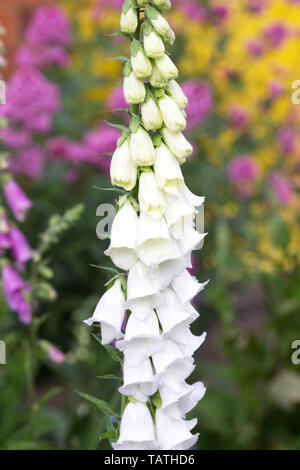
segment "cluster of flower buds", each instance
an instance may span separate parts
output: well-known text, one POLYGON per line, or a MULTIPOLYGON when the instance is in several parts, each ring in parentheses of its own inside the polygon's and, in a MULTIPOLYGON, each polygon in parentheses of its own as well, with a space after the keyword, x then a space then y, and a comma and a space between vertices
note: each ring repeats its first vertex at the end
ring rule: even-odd
POLYGON ((174 42, 175 36, 161 10, 170 8, 170 0, 155 0, 148 6, 141 0, 125 0, 121 17, 121 31, 131 39, 130 58, 124 64, 124 97, 129 106, 130 126, 123 128, 111 161, 111 184, 124 188, 128 192, 119 197, 116 216, 113 222, 109 247, 105 253, 122 272, 114 277, 108 285, 108 289, 100 300, 92 317, 86 323, 100 322, 102 344, 113 343, 124 355, 123 383, 119 390, 124 397, 119 437, 112 447, 118 450, 182 450, 190 448, 196 443, 198 435, 190 433, 198 420, 186 420, 186 414, 194 408, 206 391, 202 381, 188 385, 185 381, 196 367, 192 355, 205 339, 205 333, 198 337, 191 333, 190 325, 199 315, 190 302, 207 284, 198 282, 188 271, 191 266, 191 254, 206 235, 196 232, 195 225, 196 209, 204 203, 204 198, 195 195, 185 186, 181 166, 192 152, 192 147, 182 133, 186 125, 185 107, 188 101, 177 82, 178 71, 164 47, 174 42))

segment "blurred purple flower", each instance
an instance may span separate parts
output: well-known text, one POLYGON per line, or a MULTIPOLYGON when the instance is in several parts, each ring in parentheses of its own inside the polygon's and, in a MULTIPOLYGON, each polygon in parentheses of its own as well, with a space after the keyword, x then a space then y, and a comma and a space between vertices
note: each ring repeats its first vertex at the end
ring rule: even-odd
POLYGON ((23 270, 27 261, 32 258, 32 250, 27 240, 22 232, 16 227, 12 227, 10 230, 10 244, 12 254, 16 262, 17 266, 20 270, 23 270))
POLYGON ((227 172, 230 182, 234 185, 237 190, 240 197, 247 197, 251 196, 252 192, 252 184, 256 179, 258 175, 258 168, 255 162, 252 157, 246 155, 242 155, 234 158, 229 164, 227 172))
POLYGON ((90 149, 90 153, 94 155, 93 163, 99 166, 103 171, 109 172, 111 157, 108 155, 104 155, 107 153, 113 152, 116 146, 117 140, 120 134, 118 130, 107 125, 103 124, 97 129, 86 134, 84 141, 84 145, 90 149))
POLYGON ((40 177, 42 172, 43 166, 43 157, 42 150, 37 146, 33 146, 26 149, 18 151, 14 157, 10 165, 10 170, 16 173, 18 172, 26 175, 31 178, 36 179, 40 177))
POLYGON ((31 43, 39 45, 42 44, 48 44, 55 43, 67 46, 71 42, 70 24, 68 19, 63 10, 56 6, 52 5, 43 6, 34 13, 26 32, 26 40, 31 43))
POLYGON ((290 153, 294 151, 295 149, 295 143, 293 131, 289 127, 285 126, 285 127, 280 128, 277 133, 277 138, 278 144, 280 148, 283 153, 290 153))
POLYGON ((51 344, 50 344, 48 348, 48 356, 52 362, 59 364, 64 362, 65 360, 65 356, 58 348, 51 344))
POLYGON ((246 44, 246 48, 248 52, 251 56, 256 58, 261 56, 262 55, 264 51, 264 47, 262 43, 262 42, 257 39, 250 39, 246 44))
POLYGON ((107 101, 107 106, 109 110, 113 110, 119 108, 126 108, 127 106, 123 93, 123 89, 122 87, 118 87, 114 89, 113 89, 107 101))
POLYGON ((29 284, 23 281, 19 275, 12 267, 7 265, 3 268, 2 273, 2 281, 3 287, 4 297, 7 303, 11 310, 17 313, 20 321, 25 324, 30 324, 32 317, 30 304, 23 294, 31 292, 31 288, 29 284))
POLYGON ((12 121, 22 125, 28 130, 42 133, 46 133, 50 130, 52 122, 53 114, 59 111, 60 107, 59 92, 58 86, 54 85, 47 81, 45 77, 37 70, 26 68, 15 72, 9 82, 7 88, 7 104, 1 107, 2 115, 12 121))
POLYGON ((242 106, 238 105, 232 105, 229 111, 229 117, 230 125, 234 128, 238 130, 243 130, 246 126, 248 123, 248 115, 246 111, 242 106))
POLYGON ((251 13, 258 14, 256 13, 261 13, 262 11, 266 6, 266 0, 248 0, 248 9, 251 13))
POLYGON ((279 201, 284 205, 288 205, 293 195, 293 190, 291 184, 283 177, 279 174, 278 173, 274 173, 269 177, 269 182, 275 193, 279 201))
POLYGON ((23 148, 31 144, 32 139, 31 138, 31 134, 28 130, 24 129, 19 129, 17 130, 9 128, 5 128, 7 129, 1 129, 0 134, 0 136, 3 140, 6 146, 18 149, 19 148, 23 148))
POLYGON ((283 91, 283 87, 281 83, 277 81, 273 80, 269 82, 268 87, 270 98, 274 100, 278 98, 282 95, 283 91))
POLYGON ((4 192, 7 203, 17 220, 22 221, 25 219, 27 212, 32 205, 32 203, 20 187, 14 180, 10 179, 11 180, 7 181, 4 187, 4 192))
POLYGON ((59 67, 63 68, 67 66, 69 62, 69 55, 63 47, 59 46, 42 46, 26 44, 21 47, 18 51, 16 57, 16 62, 18 66, 23 67, 43 68, 44 67, 53 64, 57 65, 59 67))
POLYGON ((288 35, 288 30, 286 26, 283 23, 279 22, 275 22, 267 27, 266 29, 265 27, 264 34, 265 38, 269 41, 270 45, 275 48, 279 47, 287 37, 288 35))
POLYGON ((185 109, 187 116, 187 130, 200 124, 205 120, 212 110, 213 104, 212 94, 209 85, 203 82, 192 80, 185 82, 182 86, 183 91, 188 98, 189 102, 185 109))
POLYGON ((197 22, 201 22, 205 19, 206 13, 206 11, 203 6, 196 1, 194 0, 185 0, 177 1, 179 9, 180 10, 184 13, 193 21, 197 22))
POLYGON ((229 10, 227 6, 223 5, 217 5, 213 6, 211 11, 213 16, 218 23, 222 23, 223 22, 228 18, 229 14, 229 10))
POLYGON ((109 7, 118 10, 122 7, 123 1, 124 0, 95 0, 93 8, 93 16, 95 20, 96 20, 100 19, 103 15, 105 11, 106 8, 109 7))

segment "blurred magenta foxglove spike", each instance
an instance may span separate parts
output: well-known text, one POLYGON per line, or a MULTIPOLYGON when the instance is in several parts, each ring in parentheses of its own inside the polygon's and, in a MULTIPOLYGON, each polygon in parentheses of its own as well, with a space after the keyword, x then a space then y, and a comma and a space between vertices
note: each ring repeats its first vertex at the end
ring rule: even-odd
POLYGON ((32 205, 32 203, 20 187, 15 181, 11 179, 5 184, 4 191, 7 203, 12 211, 17 220, 22 221, 25 219, 27 212, 32 205))
POLYGON ((26 238, 22 232, 16 227, 12 227, 10 231, 10 246, 12 254, 16 262, 19 269, 23 270, 26 263, 32 256, 32 250, 26 238))
POLYGON ((22 279, 19 275, 11 266, 8 265, 3 268, 2 275, 2 279, 4 295, 6 301, 11 310, 17 313, 20 321, 25 324, 29 324, 32 318, 30 302, 25 298, 25 292, 30 293, 31 289, 30 285, 22 280, 22 279))

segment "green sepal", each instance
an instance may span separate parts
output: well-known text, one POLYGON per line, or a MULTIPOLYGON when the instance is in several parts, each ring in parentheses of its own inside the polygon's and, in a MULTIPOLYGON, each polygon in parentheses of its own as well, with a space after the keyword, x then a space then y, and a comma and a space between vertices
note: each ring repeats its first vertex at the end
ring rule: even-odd
POLYGON ((103 414, 109 416, 113 416, 120 419, 120 415, 114 411, 112 409, 108 403, 93 396, 77 391, 78 396, 79 395, 86 400, 95 405, 98 410, 103 414))
POLYGON ((122 7, 122 12, 123 14, 127 14, 131 7, 134 11, 135 10, 137 6, 135 0, 125 0, 125 1, 122 7))
POLYGON ((107 58, 104 60, 109 61, 119 61, 124 62, 128 61, 128 57, 121 55, 119 56, 118 56, 111 58, 107 58))
POLYGON ((154 395, 150 396, 152 397, 150 398, 152 403, 155 407, 156 408, 161 408, 162 406, 162 401, 159 391, 157 391, 154 395))
POLYGON ((141 123, 139 116, 134 115, 136 116, 131 117, 130 122, 130 129, 131 133, 136 133, 141 123))
POLYGON ((124 77, 128 77, 132 71, 132 69, 130 61, 128 60, 125 64, 123 68, 123 73, 124 77))
POLYGON ((153 92, 155 97, 157 100, 163 97, 165 93, 164 90, 165 89, 159 88, 161 89, 156 88, 153 92))
POLYGON ((123 132, 124 131, 128 131, 128 127, 126 127, 126 126, 122 124, 118 124, 112 123, 108 121, 105 120, 104 122, 108 125, 117 129, 123 132))
POLYGON ((130 55, 134 57, 136 57, 138 53, 142 48, 142 47, 139 41, 135 39, 134 38, 131 42, 130 51, 130 55))
POLYGON ((154 136, 152 138, 152 142, 155 148, 159 146, 160 145, 162 141, 162 137, 158 134, 154 134, 154 136))
POLYGON ((154 8, 150 6, 147 6, 145 10, 146 17, 150 20, 150 21, 154 19, 154 20, 158 18, 159 14, 159 12, 154 8))
POLYGON ((154 29, 150 23, 148 22, 146 22, 143 29, 143 35, 146 36, 150 35, 154 30, 154 29))
POLYGON ((126 140, 129 136, 130 134, 129 130, 124 130, 120 136, 117 141, 117 147, 120 147, 126 140))

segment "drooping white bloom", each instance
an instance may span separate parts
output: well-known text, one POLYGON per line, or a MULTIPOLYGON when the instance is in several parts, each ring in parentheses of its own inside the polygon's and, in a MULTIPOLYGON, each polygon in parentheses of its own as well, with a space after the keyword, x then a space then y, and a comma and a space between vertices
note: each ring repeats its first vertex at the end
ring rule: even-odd
POLYGON ((172 289, 168 288, 162 292, 163 302, 157 308, 157 315, 159 319, 160 323, 162 327, 164 336, 167 336, 173 329, 179 325, 188 325, 191 321, 195 320, 195 315, 190 313, 190 311, 183 305, 178 297, 172 289))
POLYGON ((159 188, 171 194, 177 194, 179 189, 183 186, 184 182, 182 173, 179 165, 176 159, 165 144, 161 143, 155 150, 155 158, 154 169, 156 178, 159 188))
POLYGON ((151 215, 156 218, 160 218, 164 211, 165 204, 165 200, 163 192, 159 189, 157 181, 153 171, 143 171, 140 177, 139 192, 138 198, 141 210, 151 215))
POLYGON ((120 277, 118 278, 113 285, 101 298, 97 305, 92 317, 84 321, 86 324, 91 325, 95 322, 100 322, 102 344, 109 344, 115 339, 121 338, 123 335, 121 331, 121 328, 125 313, 125 297, 122 290, 120 277))
POLYGON ((160 14, 159 13, 155 8, 149 6, 145 8, 146 17, 148 18, 155 29, 161 36, 165 36, 169 32, 170 28, 168 21, 160 14))
POLYGON ((166 194, 165 215, 164 213, 168 226, 170 228, 179 221, 185 217, 191 216, 195 213, 195 209, 188 205, 180 193, 176 194, 166 194))
POLYGON ((199 233, 194 227, 193 216, 186 216, 182 220, 172 227, 171 233, 174 238, 178 239, 178 243, 180 248, 181 254, 184 255, 189 252, 197 248, 200 243, 205 237, 207 233, 199 233))
POLYGON ((134 7, 134 2, 131 0, 125 0, 122 10, 120 22, 120 27, 122 32, 129 33, 134 33, 136 30, 138 23, 137 13, 135 8, 134 7))
POLYGON ((168 44, 173 45, 173 44, 175 41, 176 37, 174 31, 170 28, 166 35, 164 37, 165 42, 168 44))
POLYGON ((174 100, 165 94, 163 97, 159 99, 159 107, 163 117, 164 122, 167 128, 173 132, 178 132, 182 130, 186 127, 186 121, 181 111, 178 107, 174 100))
POLYGON ((190 207, 195 208, 200 206, 204 203, 205 199, 205 197, 201 197, 196 195, 192 193, 186 185, 183 185, 183 186, 180 192, 181 192, 181 194, 184 199, 190 207))
POLYGON ((178 70, 174 63, 173 62, 167 54, 164 54, 163 56, 155 60, 155 64, 159 71, 162 77, 166 80, 170 80, 178 77, 178 70))
POLYGON ((157 300, 159 296, 159 291, 149 273, 149 271, 146 266, 142 261, 138 261, 129 271, 127 283, 127 308, 142 321, 152 314, 153 308, 155 308, 157 300))
POLYGON ((162 88, 166 86, 168 81, 168 78, 167 78, 161 74, 161 73, 157 66, 156 61, 152 63, 152 72, 148 79, 151 85, 156 88, 162 88))
POLYGON ((193 276, 185 269, 182 273, 175 277, 172 282, 172 286, 174 290, 180 299, 183 304, 189 301, 205 288, 209 281, 203 283, 199 283, 194 276, 193 276))
POLYGON ((140 320, 133 312, 129 317, 126 327, 126 331, 124 339, 117 342, 116 345, 118 349, 124 352, 125 359, 128 366, 139 366, 144 360, 160 350, 162 347, 162 339, 160 335, 159 327, 157 317, 153 310, 152 313, 144 320, 140 320))
POLYGON ((167 288, 167 287, 172 281, 183 269, 192 267, 190 260, 190 256, 185 256, 174 259, 168 260, 159 264, 158 266, 151 266, 151 275, 158 290, 162 291, 167 288))
POLYGON ((129 142, 128 138, 118 147, 117 147, 112 157, 110 168, 111 183, 114 185, 120 186, 129 191, 135 187, 137 176, 137 170, 135 165, 130 155, 129 142))
POLYGON ((160 409, 156 409, 156 433, 159 446, 163 450, 185 450, 189 449, 196 443, 198 438, 198 434, 194 435, 191 434, 187 422, 181 419, 175 419, 170 417, 166 414, 160 409))
POLYGON ((144 130, 141 126, 138 126, 137 130, 131 134, 130 139, 130 150, 131 156, 133 160, 137 166, 148 166, 153 165, 155 159, 155 155, 154 148, 151 138, 148 133, 148 132, 144 130))
POLYGON ((141 112, 143 124, 146 130, 150 130, 159 129, 162 127, 163 123, 163 119, 160 110, 153 97, 149 96, 141 106, 141 112))
POLYGON ((139 224, 137 246, 137 252, 140 259, 148 266, 156 265, 165 261, 176 258, 180 256, 180 252, 177 244, 174 240, 170 238, 166 222, 165 222, 164 218, 155 218, 148 214, 149 213, 142 212, 139 219, 139 224))
POLYGON ((171 97, 180 109, 183 109, 188 103, 188 99, 184 93, 183 92, 181 88, 178 84, 174 79, 173 79, 168 82, 167 87, 166 87, 169 92, 171 95, 171 97))
POLYGON ((130 48, 131 56, 131 65, 136 77, 141 78, 147 77, 151 74, 152 68, 151 62, 146 55, 140 42, 134 39, 131 43, 131 50, 130 48))
POLYGON ((129 365, 130 361, 126 357, 127 351, 125 348, 124 355, 124 367, 123 371, 124 379, 124 383, 119 389, 120 393, 127 396, 131 396, 140 401, 147 401, 148 396, 152 395, 156 392, 157 388, 157 384, 155 376, 154 377, 152 366, 149 358, 146 358, 137 365, 133 366, 129 365))
POLYGON ((120 435, 118 441, 112 445, 115 450, 151 450, 157 448, 157 444, 155 441, 154 428, 153 423, 149 409, 144 403, 136 402, 135 403, 129 402, 126 407, 123 414, 120 429, 120 435))
POLYGON ((144 31, 144 49, 147 56, 151 58, 156 59, 160 57, 164 54, 165 50, 164 44, 160 36, 152 29, 150 25, 147 26, 149 27, 145 26, 144 31))
POLYGON ((203 334, 199 336, 193 335, 188 326, 188 321, 186 324, 182 323, 175 326, 172 330, 168 336, 168 338, 175 342, 180 349, 183 355, 187 357, 192 355, 202 344, 206 338, 206 332, 202 333, 203 334))
POLYGON ((138 223, 138 218, 135 210, 129 200, 126 201, 117 213, 112 225, 111 232, 110 244, 108 248, 105 252, 106 256, 110 256, 115 265, 122 269, 127 270, 134 266, 137 260, 137 255, 135 251, 136 245, 136 239, 138 223))
POLYGON ((165 127, 161 131, 165 141, 168 146, 172 152, 176 157, 180 159, 184 159, 192 153, 193 149, 191 145, 180 131, 176 133, 171 131, 165 127))
POLYGON ((145 86, 142 80, 137 78, 132 70, 128 75, 125 75, 124 79, 123 88, 124 98, 128 104, 136 104, 141 103, 144 101, 146 94, 145 86))

